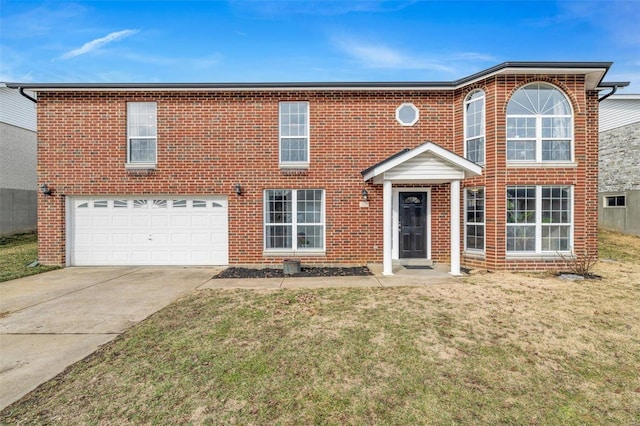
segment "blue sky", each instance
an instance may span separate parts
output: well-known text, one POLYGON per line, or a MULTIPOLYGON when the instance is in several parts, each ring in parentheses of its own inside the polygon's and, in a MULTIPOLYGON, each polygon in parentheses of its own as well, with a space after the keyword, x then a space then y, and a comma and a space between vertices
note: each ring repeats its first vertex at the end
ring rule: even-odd
POLYGON ((249 0, 207 1, 64 1, 0 0, 0 81, 39 82, 247 82, 302 81, 448 81, 457 79, 506 61, 615 61, 605 80, 633 82, 625 92, 640 93, 640 1, 465 1, 269 1, 249 0))

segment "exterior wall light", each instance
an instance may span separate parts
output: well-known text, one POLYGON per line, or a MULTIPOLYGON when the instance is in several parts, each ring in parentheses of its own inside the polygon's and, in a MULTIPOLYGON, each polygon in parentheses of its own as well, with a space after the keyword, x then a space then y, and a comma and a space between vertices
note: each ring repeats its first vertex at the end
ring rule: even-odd
POLYGON ((43 183, 40 187, 41 192, 45 195, 51 196, 52 194, 52 189, 48 187, 49 186, 45 183, 43 183))
POLYGON ((363 189, 361 195, 362 193, 362 200, 366 202, 367 200, 368 202, 368 191, 365 189, 363 189))
POLYGON ((234 186, 234 190, 236 194, 238 196, 242 194, 242 188, 240 183, 236 183, 234 186))

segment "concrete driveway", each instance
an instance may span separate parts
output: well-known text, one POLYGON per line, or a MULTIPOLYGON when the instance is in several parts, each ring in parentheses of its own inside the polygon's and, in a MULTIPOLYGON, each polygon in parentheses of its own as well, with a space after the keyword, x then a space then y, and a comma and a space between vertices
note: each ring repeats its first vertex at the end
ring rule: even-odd
POLYGON ((0 283, 0 410, 19 399, 42 383, 56 376, 70 365, 84 358, 129 328, 182 296, 187 294, 211 279, 221 269, 215 268, 145 267, 85 267, 63 269, 20 279, 0 283))

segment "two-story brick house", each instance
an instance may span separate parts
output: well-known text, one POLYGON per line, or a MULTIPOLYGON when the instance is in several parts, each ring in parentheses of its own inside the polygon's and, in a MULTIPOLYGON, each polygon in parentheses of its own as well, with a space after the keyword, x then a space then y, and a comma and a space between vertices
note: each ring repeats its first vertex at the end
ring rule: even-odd
POLYGON ((193 84, 12 84, 38 93, 38 183, 47 187, 39 196, 39 239, 41 263, 68 265, 176 264, 268 264, 295 257, 306 263, 341 264, 384 263, 384 273, 391 274, 393 262, 422 260, 449 263, 453 274, 460 273, 460 265, 497 270, 554 269, 563 263, 558 253, 597 256, 598 92, 615 84, 601 82, 611 63, 577 63, 519 62, 503 64, 453 82, 193 84))

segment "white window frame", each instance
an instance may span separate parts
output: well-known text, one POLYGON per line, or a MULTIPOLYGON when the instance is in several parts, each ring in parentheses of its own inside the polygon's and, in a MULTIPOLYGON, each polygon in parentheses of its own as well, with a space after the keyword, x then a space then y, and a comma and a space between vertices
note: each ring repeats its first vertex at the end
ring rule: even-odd
MULTIPOLYGON (((510 141, 518 142, 517 138, 510 138, 506 135, 506 143, 505 150, 506 160, 508 165, 524 165, 528 164, 543 165, 547 164, 552 165, 574 164, 575 158, 575 115, 572 104, 564 91, 552 84, 545 82, 534 82, 523 86, 514 93, 509 101, 512 102, 513 96, 520 90, 526 89, 530 85, 540 84, 552 87, 564 96, 570 110, 570 114, 506 114, 506 126, 505 131, 508 132, 508 123, 510 118, 535 118, 535 157, 533 160, 527 159, 508 159, 509 145, 510 141), (571 119, 570 128, 571 133, 569 138, 543 138, 542 133, 542 126, 543 118, 567 118, 571 119), (543 142, 547 140, 568 141, 570 146, 570 155, 568 160, 543 160, 543 142)), ((534 138, 526 138, 521 141, 532 141, 534 138)))
POLYGON ((154 168, 157 164, 158 145, 157 130, 157 117, 158 115, 157 102, 127 102, 127 140, 126 159, 125 168, 154 168), (139 136, 131 134, 130 119, 131 108, 135 105, 141 105, 143 104, 153 104, 155 108, 154 119, 153 125, 155 129, 155 135, 151 136, 139 136), (132 161, 131 156, 131 143, 133 139, 140 139, 153 140, 155 145, 153 161, 132 161))
POLYGON ((402 103, 396 110, 396 114, 395 114, 397 122, 403 126, 413 126, 419 121, 420 113, 419 109, 412 103, 402 103), (401 116, 401 110, 405 108, 409 108, 413 110, 415 115, 412 121, 402 121, 401 116))
POLYGON ((611 208, 615 209, 626 208, 626 194, 615 194, 613 195, 605 195, 603 198, 603 207, 606 208, 611 208), (617 203, 617 199, 622 197, 624 201, 624 205, 610 205, 609 202, 610 199, 616 199, 616 203, 617 203))
POLYGON ((481 254, 485 254, 486 244, 486 187, 470 187, 464 189, 464 246, 466 252, 481 254), (480 188, 483 192, 483 222, 468 222, 468 206, 467 202, 468 198, 468 191, 475 190, 480 190, 480 188), (467 225, 482 226, 484 230, 483 243, 482 249, 474 248, 469 248, 467 245, 467 225))
MULTIPOLYGON (((535 222, 527 224, 511 224, 506 221, 505 238, 505 251, 508 257, 525 257, 534 255, 546 255, 569 254, 573 253, 574 239, 574 208, 575 202, 574 195, 575 193, 573 185, 562 185, 551 184, 547 185, 508 185, 506 190, 516 187, 535 187, 535 222), (569 216, 569 223, 542 223, 542 188, 569 188, 569 192, 570 200, 568 208, 570 209, 569 216), (525 226, 535 226, 535 251, 509 251, 507 248, 507 228, 520 225, 525 226), (543 226, 565 226, 569 228, 568 246, 567 250, 542 250, 542 230, 543 226)), ((508 211, 507 204, 505 204, 505 219, 508 211)), ((505 191, 505 199, 508 204, 508 193, 505 191)))
POLYGON ((470 92, 465 99, 463 106, 464 110, 463 117, 464 125, 464 158, 468 159, 471 161, 468 156, 468 143, 472 140, 482 138, 482 153, 480 161, 476 163, 484 166, 486 159, 486 95, 483 89, 477 89, 470 92), (468 116, 468 106, 476 102, 482 102, 482 132, 480 136, 469 137, 467 124, 468 116), (482 93, 481 97, 473 99, 470 98, 477 93, 482 93))
POLYGON ((326 253, 326 191, 318 188, 305 188, 291 189, 273 188, 271 189, 265 189, 263 193, 263 249, 265 255, 317 255, 326 253), (307 223, 299 223, 298 220, 297 204, 298 200, 298 191, 321 191, 321 222, 307 223), (267 222, 269 215, 269 200, 268 196, 270 191, 291 191, 292 195, 292 208, 291 213, 292 219, 291 223, 271 223, 267 222), (267 227, 275 225, 291 225, 291 248, 267 248, 267 227), (322 247, 304 248, 306 247, 298 247, 298 226, 322 226, 322 247))
POLYGON ((311 117, 310 104, 308 101, 280 101, 279 106, 278 120, 279 126, 279 140, 278 144, 279 162, 279 166, 282 168, 308 168, 311 160, 310 143, 310 115, 311 117), (306 104, 306 136, 285 136, 282 134, 283 120, 283 115, 282 106, 285 104, 306 104), (284 161, 282 158, 282 142, 286 139, 301 139, 306 137, 306 161, 284 161))

